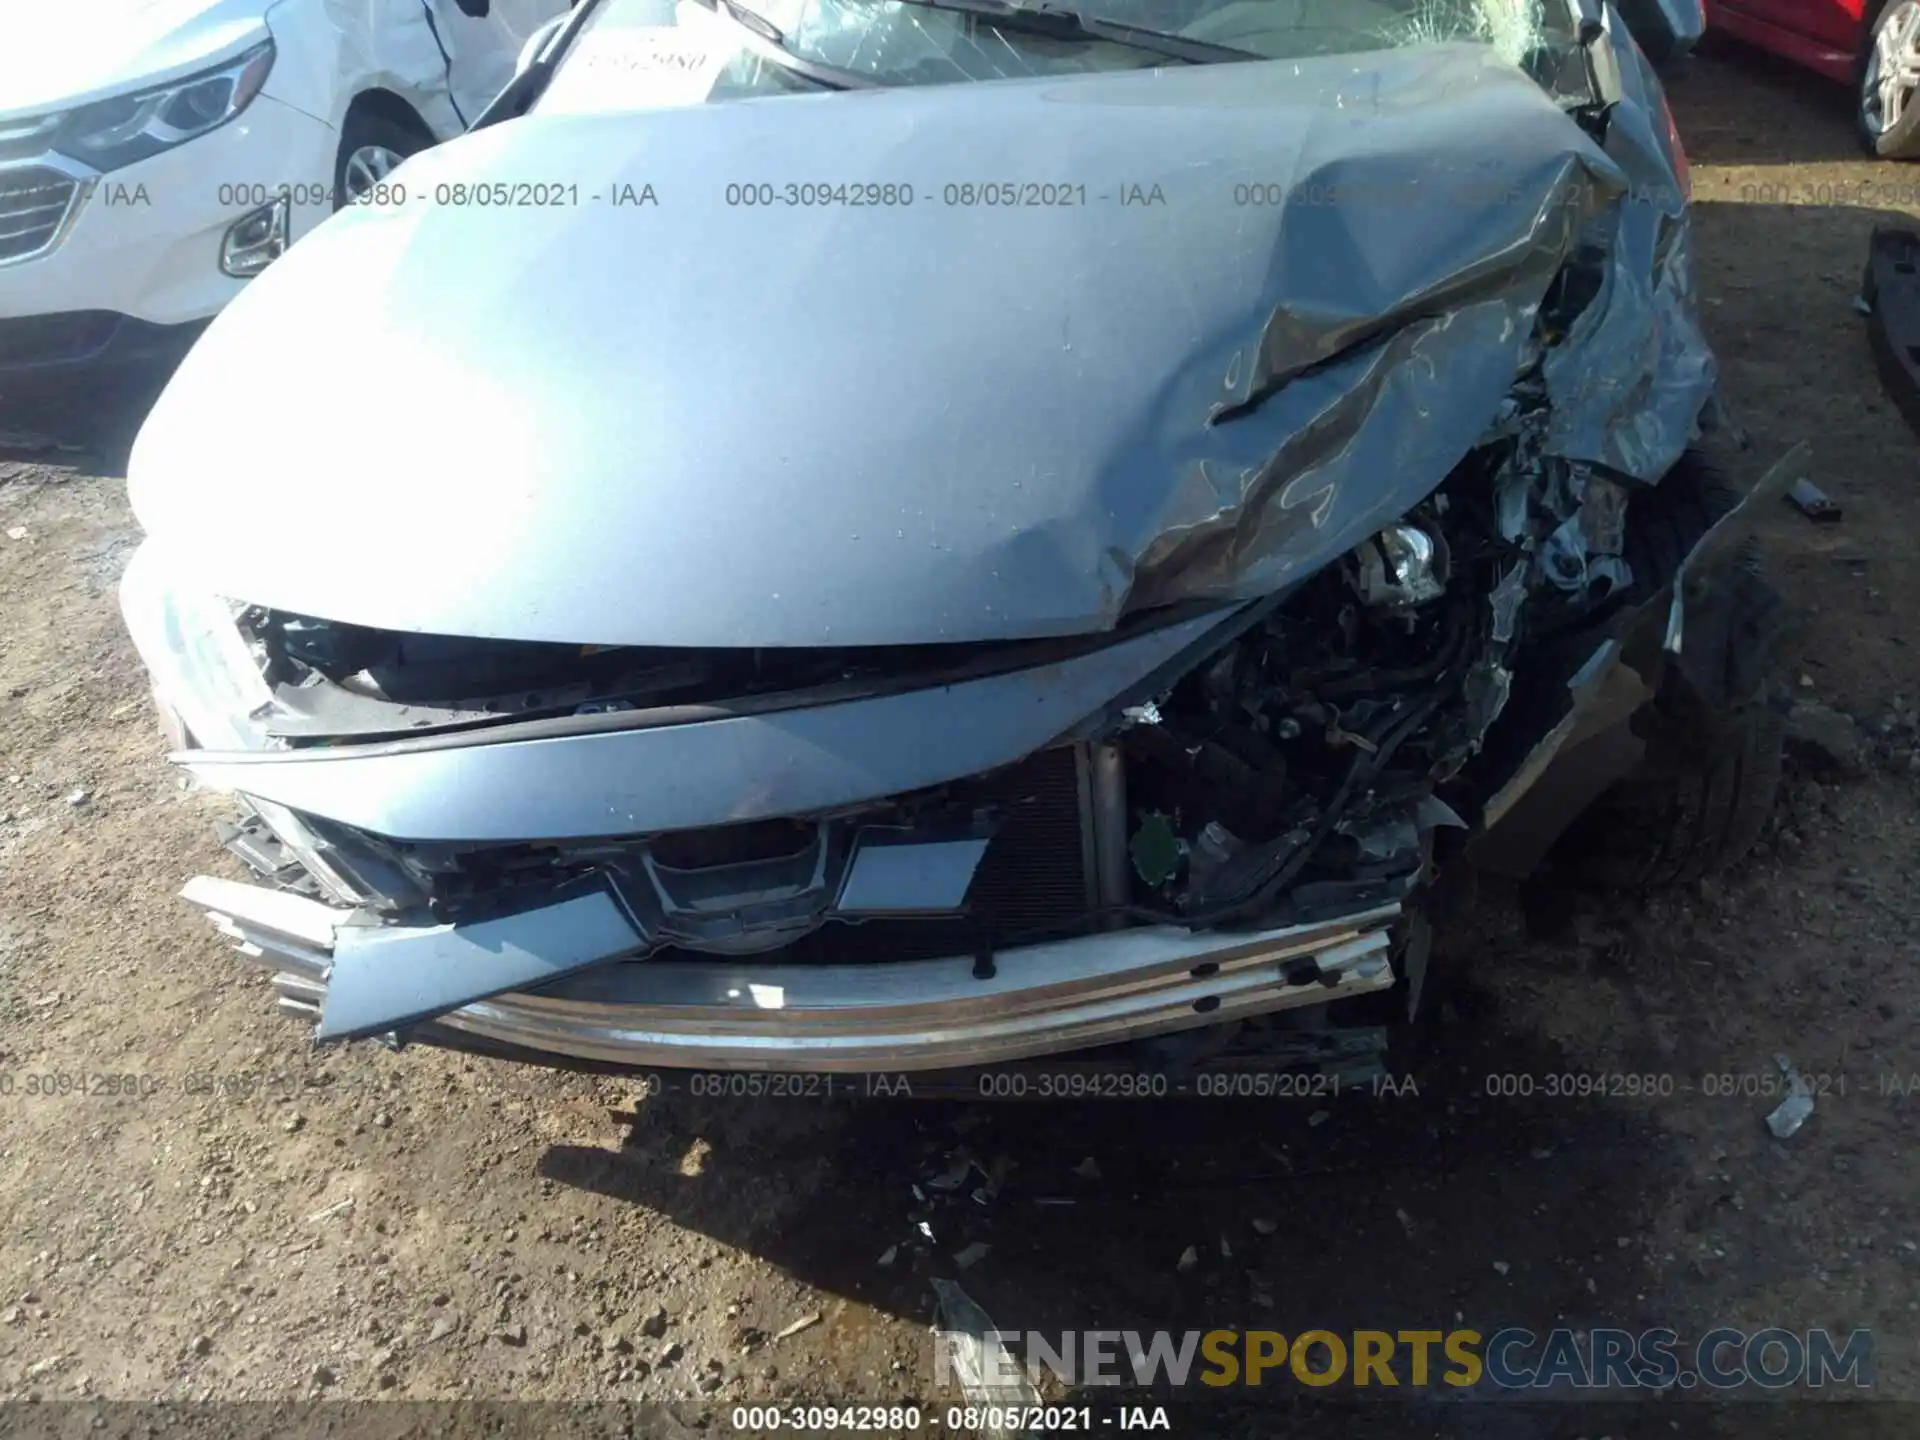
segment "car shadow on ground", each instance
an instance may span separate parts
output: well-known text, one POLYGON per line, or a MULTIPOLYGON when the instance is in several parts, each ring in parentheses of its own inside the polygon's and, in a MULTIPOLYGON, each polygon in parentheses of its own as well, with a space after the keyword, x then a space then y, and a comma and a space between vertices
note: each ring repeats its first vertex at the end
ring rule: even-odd
POLYGON ((1689 60, 1684 73, 1668 82, 1668 97, 1690 161, 1697 165, 1753 165, 1776 166, 1869 159, 1854 131, 1854 90, 1792 63, 1734 40, 1720 39, 1689 60))
POLYGON ((124 478, 132 444, 149 411, 171 376, 175 361, 156 361, 88 375, 85 379, 44 377, 0 379, 0 462, 17 462, 68 469, 87 476, 124 478))
MULTIPOLYGON (((1726 1244, 1759 1294, 1782 1277, 1771 1239, 1778 1219, 1754 1212, 1706 1154, 1686 1153, 1661 1111, 1682 1099, 1548 1093, 1595 1070, 1531 1029, 1508 987, 1540 983, 1650 990, 1654 1010, 1685 1002, 1679 1015, 1633 1015, 1609 1056, 1633 1072, 1691 1075, 1726 1062, 1709 1038, 1657 1051, 1655 1033, 1708 1037, 1729 992, 1713 984, 1673 991, 1633 969, 1674 963, 1525 934, 1512 890, 1501 889, 1443 934, 1435 975, 1448 975, 1440 1051, 1411 1084, 1359 1085, 1340 1094, 1247 1101, 1028 1103, 709 1101, 655 1095, 622 1116, 632 1128, 621 1150, 561 1145, 542 1154, 540 1176, 639 1207, 765 1261, 814 1291, 921 1325, 936 1319, 932 1280, 956 1280, 999 1330, 1274 1331, 1476 1331, 1670 1327, 1693 1338, 1729 1317, 1697 1308, 1704 1237, 1726 1244), (1683 1254, 1652 1238, 1676 1211, 1685 1213, 1683 1254)), ((1281 1369, 1255 1389, 1081 1387, 1065 1397, 1109 1415, 1117 1403, 1173 1404, 1177 1432, 1229 1437, 1472 1437, 1476 1440, 1569 1440, 1601 1436, 1800 1437, 1806 1411, 1742 1399, 1717 1404, 1677 1390, 1653 1413, 1650 1394, 1602 1403, 1559 1394, 1548 1403, 1429 1386, 1396 1390, 1312 1389, 1281 1369)), ((1905 1434, 1902 1405, 1853 1405, 1834 1410, 1821 1429, 1849 1437, 1905 1434)), ((1731 1146, 1768 1145, 1758 1101, 1723 1105, 1731 1146)), ((1588 894, 1567 903, 1585 919, 1618 919, 1623 904, 1588 894)), ((1819 1163, 1809 1155, 1768 1152, 1777 1167, 1819 1163)))
POLYGON ((1642 1233, 1672 1186, 1676 1163, 1648 1105, 1612 1099, 1552 1099, 1532 1092, 1580 1066, 1514 1024, 1495 991, 1464 980, 1445 1001, 1445 1048, 1418 1078, 1263 1100, 1106 1100, 1089 1102, 705 1101, 658 1095, 637 1105, 623 1150, 554 1146, 539 1165, 542 1176, 640 1206, 764 1259, 808 1285, 906 1319, 931 1319, 931 1278, 957 1279, 999 1327, 1053 1332, 1084 1329, 1436 1330, 1669 1323, 1642 1233))

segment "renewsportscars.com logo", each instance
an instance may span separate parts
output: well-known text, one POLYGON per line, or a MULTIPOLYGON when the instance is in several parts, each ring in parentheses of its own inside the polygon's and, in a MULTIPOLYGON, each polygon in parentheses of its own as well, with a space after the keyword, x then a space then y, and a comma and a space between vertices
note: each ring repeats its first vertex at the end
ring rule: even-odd
POLYGON ((956 1366, 953 1336, 940 1335, 935 1342, 935 1378, 942 1383, 977 1366, 986 1385, 1017 1385, 1021 1377, 1049 1372, 1068 1385, 1255 1387, 1271 1384, 1381 1389, 1442 1387, 1479 1394, 1626 1390, 1775 1391, 1799 1386, 1872 1388, 1872 1332, 1858 1329, 1838 1338, 1827 1330, 1713 1328, 1689 1342, 1672 1329, 1557 1328, 1538 1333, 1518 1326, 1485 1333, 1472 1329, 1307 1331, 1291 1337, 1275 1331, 986 1331, 956 1366))

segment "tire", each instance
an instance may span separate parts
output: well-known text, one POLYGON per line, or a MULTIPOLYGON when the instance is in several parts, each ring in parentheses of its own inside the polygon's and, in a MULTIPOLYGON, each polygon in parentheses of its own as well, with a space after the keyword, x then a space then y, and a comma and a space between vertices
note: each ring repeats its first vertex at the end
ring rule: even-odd
POLYGON ((1901 68, 1914 77, 1911 83, 1882 89, 1880 82, 1889 54, 1920 62, 1920 0, 1888 0, 1872 26, 1858 71, 1855 110, 1857 129, 1867 152, 1881 158, 1906 161, 1920 159, 1920 66, 1908 65, 1901 68), (1895 118, 1890 126, 1884 121, 1887 103, 1896 105, 1895 118))
MULTIPOLYGON (((1777 677, 1769 675, 1758 693, 1724 714, 1705 714, 1669 687, 1635 718, 1635 727, 1647 742, 1647 757, 1636 773, 1611 789, 1570 828, 1555 851, 1556 868, 1584 883, 1610 888, 1649 889, 1696 882, 1725 868, 1749 852, 1771 812, 1782 768, 1784 718, 1777 677)), ((1709 458, 1691 450, 1659 484, 1629 505, 1626 544, 1637 592, 1651 594, 1666 586, 1701 535, 1736 502, 1739 491, 1709 458)), ((1753 587, 1750 608, 1757 611, 1776 603, 1760 577, 1757 555, 1743 555, 1735 584, 1753 587)))
POLYGON ((350 111, 342 130, 342 138, 336 161, 333 193, 336 212, 355 201, 366 185, 383 179, 404 158, 431 147, 436 141, 421 122, 409 124, 383 113, 362 109, 350 111))

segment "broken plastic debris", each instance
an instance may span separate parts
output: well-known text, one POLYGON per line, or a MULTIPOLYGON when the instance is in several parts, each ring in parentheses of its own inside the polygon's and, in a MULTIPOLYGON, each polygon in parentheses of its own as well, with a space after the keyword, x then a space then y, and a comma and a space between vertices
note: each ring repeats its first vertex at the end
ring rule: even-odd
POLYGON ((311 1214, 307 1218, 309 1222, 318 1222, 344 1212, 352 1208, 355 1202, 354 1197, 350 1196, 342 1200, 311 1214))
POLYGON ((821 1322, 823 1316, 818 1312, 810 1312, 789 1324, 775 1334, 773 1338, 777 1341, 789 1338, 821 1322))
POLYGON ((891 1266, 896 1258, 899 1250, 898 1243, 890 1246, 879 1256, 878 1264, 883 1267, 891 1266))
POLYGON ((1241 847, 1241 840, 1217 821, 1209 821, 1198 834, 1194 849, 1193 862, 1197 868, 1204 862, 1206 867, 1211 868, 1226 864, 1241 847))
POLYGON ((1786 498, 1809 519, 1819 523, 1837 523, 1842 517, 1842 509, 1817 486, 1803 477, 1794 481, 1787 492, 1786 498))
POLYGON ((1176 1267, 1178 1271, 1183 1272, 1190 1270, 1198 1264, 1198 1252, 1195 1246, 1189 1245, 1180 1255, 1176 1267))
POLYGON ((1803 1078, 1784 1054, 1775 1054, 1775 1062, 1789 1082, 1789 1094, 1766 1118, 1767 1127, 1775 1138, 1784 1140, 1795 1134, 1814 1111, 1813 1095, 1803 1078))
MULTIPOLYGON (((971 1405, 989 1407, 990 1415, 1001 1408, 1039 1405, 1040 1395, 999 1340, 991 1337, 997 1328, 991 1319, 956 1282, 936 1278, 931 1281, 937 1302, 936 1344, 942 1347, 953 1374, 971 1405)), ((977 1433, 987 1440, 1011 1440, 1018 1429, 982 1427, 977 1433)))
POLYGON ((1445 801, 1434 795, 1426 795, 1421 798, 1415 808, 1415 821, 1423 830, 1443 827, 1464 829, 1469 828, 1466 821, 1445 801))
POLYGON ((1595 555, 1619 556, 1624 550, 1624 520, 1628 499, 1626 490, 1616 483, 1599 476, 1590 476, 1585 487, 1585 496, 1578 515, 1588 551, 1595 555))
POLYGON ((954 1255, 953 1259, 957 1267, 963 1270, 970 1268, 989 1253, 990 1247, 987 1243, 975 1241, 969 1244, 954 1255))
POLYGON ((984 1205, 997 1196, 1014 1166, 1012 1158, 1004 1153, 995 1156, 990 1166, 984 1168, 985 1182, 971 1192, 971 1197, 976 1203, 984 1205))
POLYGON ((1489 594, 1489 605, 1493 612, 1491 639, 1502 644, 1511 641, 1515 632, 1517 615, 1527 594, 1526 577, 1527 564, 1524 560, 1514 565, 1489 594))
POLYGON ((967 1147, 962 1147, 954 1153, 946 1170, 937 1176, 927 1179, 925 1183, 927 1189, 941 1192, 957 1190, 968 1179, 975 1168, 980 1168, 985 1174, 985 1168, 979 1165, 967 1147))
POLYGON ((1126 707, 1121 711, 1123 719, 1133 725, 1158 725, 1162 723, 1162 715, 1156 704, 1150 701, 1139 705, 1126 707))

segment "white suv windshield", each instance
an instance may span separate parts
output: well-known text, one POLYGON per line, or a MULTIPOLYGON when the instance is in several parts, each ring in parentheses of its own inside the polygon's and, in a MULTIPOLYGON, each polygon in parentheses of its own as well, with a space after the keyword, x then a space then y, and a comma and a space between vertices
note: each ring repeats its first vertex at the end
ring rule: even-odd
MULTIPOLYGON (((1078 8, 1089 20, 1108 21, 1244 52, 1251 58, 1284 59, 1460 41, 1480 41, 1548 83, 1573 47, 1572 12, 1565 0, 1095 0, 1078 8)), ((782 47, 794 56, 888 86, 1058 75, 1181 63, 1148 49, 1109 40, 1036 34, 977 15, 890 0, 737 0, 779 32, 782 47)), ((701 0, 601 0, 533 108, 542 112, 628 109, 817 90, 819 84, 784 67, 742 26, 701 0)))

